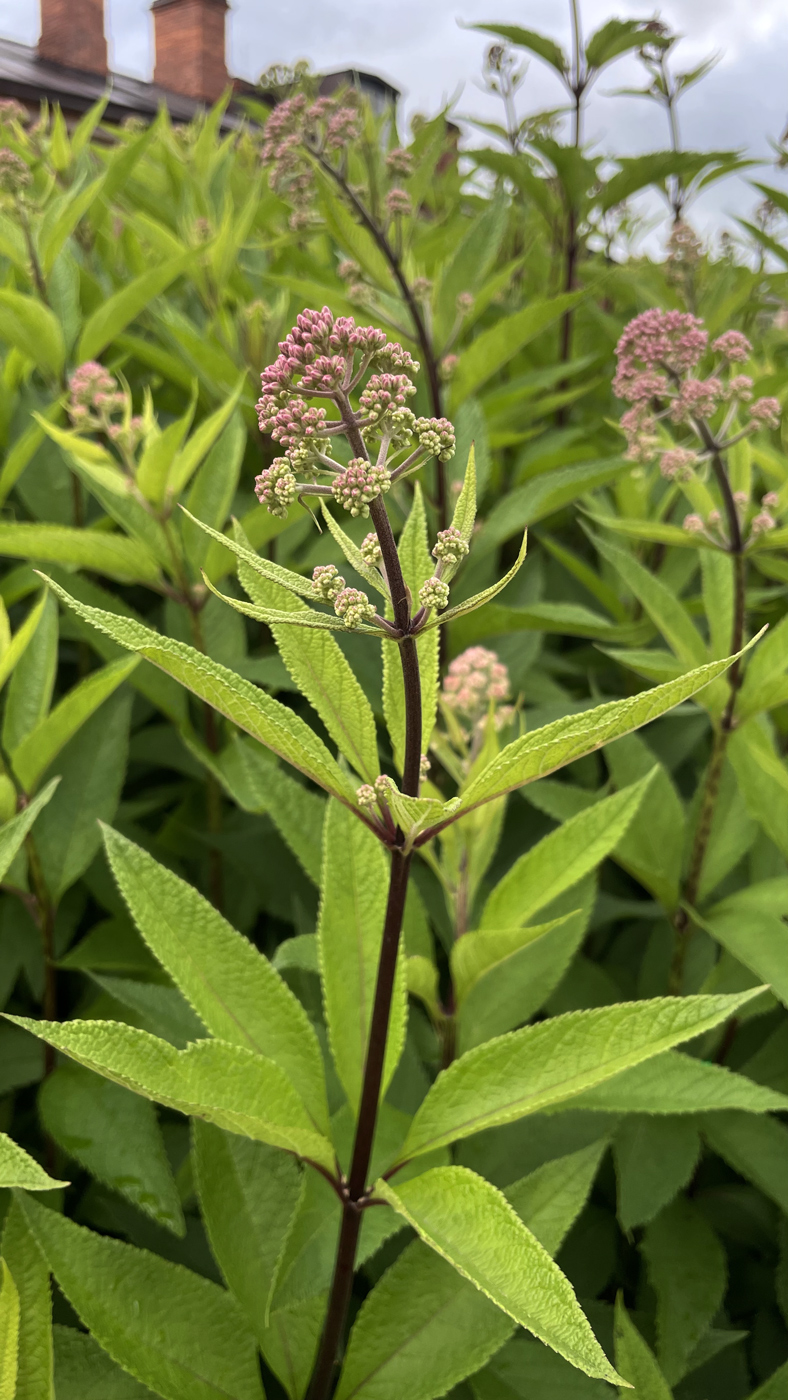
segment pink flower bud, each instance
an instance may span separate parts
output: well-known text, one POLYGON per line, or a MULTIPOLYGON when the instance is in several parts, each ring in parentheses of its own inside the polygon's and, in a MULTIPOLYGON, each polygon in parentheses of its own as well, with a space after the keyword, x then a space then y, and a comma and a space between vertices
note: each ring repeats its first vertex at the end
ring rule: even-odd
POLYGON ((702 533, 706 530, 702 517, 696 514, 689 514, 684 518, 683 525, 683 529, 690 533, 702 533))
POLYGON ((717 338, 712 345, 712 350, 721 355, 730 362, 745 362, 750 356, 752 352, 752 346, 748 339, 741 332, 734 330, 729 330, 717 338))

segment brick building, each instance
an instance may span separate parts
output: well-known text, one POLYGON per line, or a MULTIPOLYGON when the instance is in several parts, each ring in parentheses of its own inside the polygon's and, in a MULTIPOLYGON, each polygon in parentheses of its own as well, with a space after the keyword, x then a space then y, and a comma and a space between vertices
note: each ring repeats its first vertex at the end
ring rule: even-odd
MULTIPOLYGON (((227 0, 152 0, 155 55, 153 83, 110 72, 104 25, 104 0, 41 0, 41 35, 36 48, 0 38, 0 97, 17 99, 37 114, 41 100, 60 106, 68 119, 76 119, 102 97, 109 96, 104 121, 116 124, 131 116, 150 120, 164 103, 174 121, 187 122, 203 107, 214 103, 231 85, 237 94, 260 95, 252 85, 229 75, 226 63, 227 0)), ((345 81, 357 86, 368 95, 378 110, 396 106, 399 91, 380 77, 351 69, 323 76, 320 91, 329 92, 345 81)), ((234 126, 237 120, 231 102, 224 124, 234 126)))

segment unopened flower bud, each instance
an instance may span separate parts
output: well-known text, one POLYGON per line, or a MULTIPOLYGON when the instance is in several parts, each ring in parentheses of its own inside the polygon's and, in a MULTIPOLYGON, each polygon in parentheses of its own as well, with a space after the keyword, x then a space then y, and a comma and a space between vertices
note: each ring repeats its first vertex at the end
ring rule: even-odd
POLYGON ((396 792, 396 785, 391 777, 385 774, 379 776, 375 779, 374 787, 377 797, 385 799, 392 791, 396 792))
POLYGON ((255 479, 255 493, 261 505, 265 505, 270 514, 282 518, 287 516, 288 508, 296 500, 298 492, 296 479, 289 458, 275 458, 270 467, 261 472, 255 479))
POLYGON ((336 598, 346 585, 345 579, 340 575, 333 564, 316 566, 313 570, 312 579, 312 595, 322 601, 333 603, 336 598))
POLYGON ((779 507, 780 499, 778 493, 772 491, 765 494, 762 498, 761 505, 768 509, 773 509, 779 507))
POLYGON ((395 148, 389 154, 386 159, 386 163, 389 169, 394 173, 407 177, 411 173, 413 162, 410 152, 402 148, 395 148))
POLYGON ((433 576, 425 581, 419 591, 419 603, 427 609, 434 608, 438 611, 445 609, 449 600, 449 586, 443 580, 433 576))
POLYGON ((751 534, 756 535, 772 530, 775 526, 775 520, 769 512, 764 510, 755 516, 751 523, 751 534))
POLYGON ((742 509, 745 509, 749 503, 749 497, 747 492, 743 491, 735 491, 733 494, 733 499, 737 506, 742 509))
POLYGON ((353 628, 362 623, 371 621, 375 615, 376 609, 364 592, 354 588, 346 587, 338 593, 334 600, 334 608, 336 615, 342 618, 346 627, 353 628))
POLYGON ((457 311, 463 316, 468 314, 472 309, 474 304, 475 298, 470 292, 465 291, 459 293, 456 300, 457 311))
POLYGON ((350 461, 345 471, 334 476, 331 486, 334 497, 353 517, 369 515, 369 506, 380 494, 389 491, 391 484, 391 477, 386 468, 372 464, 363 458, 355 458, 350 461))
POLYGON ((454 455, 456 442, 454 428, 450 421, 444 418, 417 418, 414 430, 420 446, 441 461, 447 461, 454 455))
POLYGON ((694 467, 698 459, 696 453, 690 450, 681 448, 674 448, 663 453, 660 462, 660 471, 663 477, 669 480, 677 479, 683 481, 691 479, 694 467))
POLYGON ((683 525, 683 529, 690 533, 702 533, 706 529, 702 517, 696 514, 689 514, 684 518, 683 525))
POLYGON ((376 566, 380 561, 382 557, 382 552, 377 535, 373 532, 366 535, 360 546, 360 552, 365 563, 371 566, 376 566))
POLYGON ((412 203, 409 195, 405 190, 395 187, 388 192, 385 202, 388 213, 392 216, 409 215, 412 211, 412 203))
POLYGON ((0 192, 18 196, 30 183, 32 178, 30 170, 24 160, 8 148, 2 148, 0 152, 0 192))
POLYGON ((745 362, 750 356, 752 352, 752 346, 748 339, 741 332, 734 330, 729 330, 716 339, 712 345, 712 350, 720 354, 730 362, 745 362))
POLYGON ((356 790, 356 797, 360 806, 366 807, 370 807, 374 805, 376 801, 376 795, 375 790, 370 784, 363 784, 356 790))
POLYGON ((431 768, 431 763, 428 755, 422 754, 420 758, 420 775, 422 779, 425 779, 428 775, 431 768))
POLYGON ((469 548, 460 531, 455 526, 451 526, 438 533, 436 543, 432 551, 433 556, 438 559, 445 560, 448 564, 455 565, 459 563, 462 558, 468 554, 469 548))
POLYGON ((781 410, 779 399, 772 397, 764 397, 754 402, 749 409, 751 420, 771 428, 775 428, 779 425, 781 410))
POLYGON ((456 371, 459 361, 459 357, 454 354, 450 354, 443 357, 440 363, 439 370, 441 379, 445 382, 451 381, 456 371))
POLYGON ((715 529, 720 525, 722 517, 720 512, 718 509, 714 509, 708 514, 707 522, 710 528, 715 529))

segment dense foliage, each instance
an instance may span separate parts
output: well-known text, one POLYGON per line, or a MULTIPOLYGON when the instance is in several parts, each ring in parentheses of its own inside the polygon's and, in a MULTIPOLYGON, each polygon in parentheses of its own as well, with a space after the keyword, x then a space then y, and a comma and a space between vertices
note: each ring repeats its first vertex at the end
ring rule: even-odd
POLYGON ((568 56, 547 36, 498 25, 484 70, 505 117, 462 159, 447 114, 415 123, 409 145, 353 92, 316 101, 309 74, 275 73, 279 106, 249 101, 243 122, 219 106, 188 128, 104 129, 99 106, 70 131, 57 109, 31 125, 12 103, 0 109, 0 500, 0 744, 0 1194, 4 1216, 0 1300, 0 1400, 260 1400, 260 1396, 344 1400, 605 1400, 624 1379, 638 1400, 780 1400, 788 1388, 788 695, 788 468, 781 405, 788 352, 788 255, 779 227, 788 199, 764 182, 758 214, 711 256, 690 227, 695 193, 743 163, 738 153, 683 151, 674 114, 680 94, 705 71, 676 74, 673 39, 661 24, 611 21, 568 56), (584 101, 595 78, 625 52, 641 55, 646 94, 667 108, 667 150, 605 161, 584 146, 584 101), (524 54, 549 64, 566 89, 570 117, 518 118, 517 89, 524 54), (633 252, 633 196, 653 189, 669 210, 664 261, 633 252), (388 1034, 374 990, 388 956, 388 1034))

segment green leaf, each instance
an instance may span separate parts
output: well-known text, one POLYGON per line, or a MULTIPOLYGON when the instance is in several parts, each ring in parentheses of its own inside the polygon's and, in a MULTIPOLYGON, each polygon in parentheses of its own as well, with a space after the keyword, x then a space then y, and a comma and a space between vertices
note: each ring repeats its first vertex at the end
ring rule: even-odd
POLYGON ((375 590, 384 598, 389 599, 389 595, 378 570, 366 563, 359 549, 341 527, 331 514, 325 502, 321 500, 321 512, 330 532, 340 547, 347 560, 360 576, 375 590))
POLYGON ((598 29, 586 43, 585 51, 587 64, 592 68, 599 69, 623 53, 640 48, 651 40, 652 36, 645 23, 639 20, 625 20, 611 19, 598 29))
POLYGON ((54 1370, 57 1400, 155 1400, 154 1393, 117 1365, 106 1352, 102 1350, 89 1334, 78 1331, 74 1328, 55 1325, 54 1330, 54 1370))
POLYGON ((32 360, 35 365, 55 377, 60 375, 65 361, 65 346, 61 326, 52 310, 35 298, 4 287, 0 292, 0 337, 32 360))
POLYGON ((15 1282, 5 1260, 0 1258, 0 1400, 14 1400, 17 1386, 18 1354, 20 1323, 20 1301, 15 1282))
POLYGON ((155 583, 159 576, 158 564, 148 550, 138 542, 119 534, 88 528, 79 529, 48 523, 0 523, 0 553, 13 558, 29 559, 89 570, 124 583, 155 583))
POLYGON ((614 1113, 688 1114, 706 1110, 740 1109, 755 1114, 788 1108, 786 1096, 718 1065, 673 1051, 624 1071, 613 1078, 585 1092, 572 1101, 572 1107, 614 1113))
POLYGON ((129 650, 135 651, 177 679, 189 689, 243 729, 303 772, 344 802, 351 803, 347 780, 328 751, 307 724, 286 707, 253 685, 187 645, 156 633, 136 622, 78 602, 54 583, 55 592, 82 618, 129 650))
MULTIPOLYGON (((3 717, 2 732, 3 745, 7 752, 17 747, 48 713, 54 689, 58 656, 58 614, 56 600, 46 591, 39 608, 34 609, 23 626, 30 627, 25 645, 20 647, 16 655, 3 717)), ((9 653, 14 646, 13 640, 9 647, 9 653)))
POLYGON ((10 755, 14 770, 23 789, 28 792, 33 791, 58 754, 87 720, 131 674, 139 663, 138 658, 123 658, 93 672, 72 689, 20 744, 13 749, 10 755))
POLYGON ((615 848, 626 832, 651 784, 653 770, 646 777, 574 817, 544 838, 517 860, 488 898, 481 917, 481 929, 506 928, 524 924, 540 910, 591 871, 615 848))
POLYGON ((462 1002, 478 981, 491 969, 534 941, 564 924, 569 916, 565 915, 548 922, 527 927, 499 928, 491 927, 468 932, 454 942, 450 951, 450 960, 454 993, 458 1004, 462 1002))
MULTIPOLYGON (((246 428, 240 411, 236 411, 210 450, 196 475, 187 499, 187 505, 192 517, 200 524, 220 528, 225 522, 236 491, 246 443, 246 428)), ((209 539, 185 518, 180 523, 187 558, 195 569, 200 569, 205 562, 210 546, 209 539)))
POLYGON ((707 660, 707 649, 686 608, 670 589, 653 573, 648 570, 632 556, 601 537, 594 541, 601 554, 612 566, 640 603, 677 657, 688 666, 700 666, 707 660))
POLYGON ((475 443, 471 442, 463 481, 457 500, 452 520, 452 527, 459 531, 466 543, 469 544, 472 536, 476 517, 477 503, 477 484, 475 443))
POLYGON ((413 1120, 400 1160, 405 1160, 498 1124, 506 1123, 563 1101, 724 1021, 756 994, 749 991, 732 996, 704 996, 661 998, 574 1012, 532 1025, 471 1050, 439 1075, 413 1120))
POLYGON ((20 1314, 18 1367, 14 1400, 54 1400, 50 1280, 48 1267, 36 1241, 29 1229, 20 1202, 26 1198, 14 1196, 5 1220, 2 1242, 2 1255, 13 1275, 20 1301, 20 1314))
POLYGON ((568 60, 560 46, 543 34, 514 25, 499 25, 479 24, 471 27, 485 33, 495 34, 514 45, 525 49, 541 58, 552 67, 563 77, 569 70, 568 60))
POLYGON ((500 1308, 578 1368, 590 1375, 616 1382, 619 1378, 608 1362, 577 1302, 572 1286, 498 1190, 466 1167, 437 1167, 395 1189, 381 1180, 374 1187, 417 1231, 421 1238, 500 1308))
MULTIPOLYGON (((608 703, 577 715, 566 716, 511 743, 469 784, 449 820, 456 820, 466 812, 483 803, 554 771, 651 721, 691 696, 725 671, 734 658, 706 664, 674 680, 637 695, 608 703)), ((430 831, 422 841, 435 832, 430 831)))
POLYGON ((198 386, 195 380, 190 401, 185 414, 148 439, 140 456, 136 476, 137 486, 148 501, 160 505, 164 500, 171 464, 191 426, 197 401, 198 386))
POLYGON ((234 735, 230 743, 220 756, 218 766, 222 781, 235 801, 246 810, 268 814, 314 885, 319 885, 322 860, 322 831, 325 813, 325 799, 305 786, 269 757, 266 751, 240 735, 234 735))
POLYGON ((136 319, 152 300, 161 294, 173 281, 194 264, 198 255, 191 249, 140 275, 104 301, 88 318, 82 331, 76 354, 77 361, 82 362, 95 359, 122 332, 136 319))
POLYGON ((48 278, 66 241, 100 195, 105 177, 100 176, 84 187, 73 186, 62 199, 51 206, 47 213, 55 216, 46 220, 46 229, 42 228, 39 240, 39 246, 43 275, 48 278))
POLYGON ((788 1216, 788 1129, 778 1120, 770 1118, 753 1119, 750 1115, 736 1112, 729 1112, 703 1118, 703 1132, 711 1148, 739 1173, 751 1181, 788 1216))
POLYGON ((44 1082, 39 1095, 38 1107, 45 1130, 58 1145, 97 1179, 124 1196, 155 1221, 180 1237, 186 1233, 180 1202, 153 1107, 149 1102, 117 1084, 89 1073, 77 1064, 61 1064, 44 1082))
POLYGON ((788 1382, 788 1363, 784 1363, 772 1374, 766 1382, 750 1395, 749 1400, 780 1400, 785 1391, 785 1387, 788 1382))
POLYGON ((304 1105, 284 1071, 271 1060, 218 1040, 201 1040, 181 1051, 147 1032, 119 1022, 91 1021, 52 1022, 6 1017, 63 1052, 82 1065, 138 1093, 187 1114, 195 1114, 230 1130, 315 1160, 333 1171, 334 1157, 328 1141, 316 1131, 304 1105))
POLYGON ((646 1224, 687 1185, 695 1169, 701 1150, 700 1134, 694 1122, 675 1117, 655 1118, 643 1113, 626 1118, 617 1126, 613 1147, 618 1189, 618 1217, 623 1230, 629 1233, 637 1226, 646 1224))
POLYGON ((392 291, 395 285, 389 263, 366 228, 357 223, 343 202, 335 184, 317 167, 313 166, 314 177, 317 183, 321 210, 328 231, 346 255, 356 261, 375 284, 384 291, 392 291))
POLYGON ((202 1215, 213 1253, 230 1290, 239 1303, 260 1344, 264 1346, 271 1303, 284 1248, 303 1194, 303 1179, 294 1161, 278 1150, 195 1120, 193 1124, 194 1165, 202 1215))
POLYGON ((58 764, 61 782, 37 822, 35 841, 47 887, 53 900, 58 902, 67 889, 86 871, 101 844, 99 820, 110 821, 114 818, 126 771, 129 728, 133 697, 127 687, 109 698, 98 712, 87 721, 61 752, 58 764))
POLYGON ((192 887, 116 831, 106 826, 103 832, 107 857, 120 890, 142 937, 213 1035, 275 1061, 287 1074, 301 1096, 319 1132, 329 1131, 321 1052, 317 1039, 304 1009, 266 958, 243 937, 192 887))
MULTIPOLYGON (((426 515, 421 487, 416 482, 412 506, 398 543, 398 549, 404 580, 415 602, 422 584, 434 574, 434 562, 430 557, 426 515)), ((402 773, 404 762, 406 726, 404 686, 399 648, 383 643, 383 707, 397 767, 402 773)), ((422 731, 421 745, 423 754, 427 752, 435 723, 439 681, 439 643, 436 620, 416 638, 421 684, 422 731)))
POLYGON ((242 375, 233 391, 225 400, 222 406, 200 424, 183 447, 177 452, 170 466, 167 482, 167 494, 174 499, 178 497, 208 453, 220 437, 234 412, 245 382, 245 375, 242 375))
POLYGON ((4 878, 39 813, 52 798, 59 783, 59 778, 55 778, 39 795, 16 815, 0 827, 0 881, 4 878))
POLYGON ((616 1301, 615 1318, 615 1357, 618 1370, 634 1388, 630 1393, 634 1400, 672 1400, 672 1394, 653 1354, 630 1319, 619 1294, 616 1301))
POLYGON ((521 930, 522 945, 484 973, 467 993, 458 1013, 458 1044, 463 1053, 472 1047, 525 1023, 541 1008, 561 981, 587 930, 596 896, 596 883, 592 875, 587 877, 543 910, 555 917, 538 937, 528 938, 529 929, 521 930))
POLYGON ((522 309, 503 318, 481 332, 460 355, 451 386, 451 405, 454 410, 515 356, 526 345, 562 316, 565 312, 579 304, 584 298, 584 292, 572 292, 549 298, 535 299, 522 309))
POLYGON ((232 1297, 214 1283, 162 1258, 114 1239, 102 1237, 24 1198, 19 1198, 24 1215, 60 1287, 84 1325, 118 1363, 165 1400, 263 1400, 253 1340, 232 1297))
POLYGON ((33 638, 42 619, 46 612, 45 624, 54 625, 56 631, 57 619, 56 614, 51 614, 51 606, 47 610, 48 591, 44 590, 38 600, 33 606, 22 624, 18 628, 0 656, 0 690, 14 670, 33 638))
POLYGON ((712 1321, 723 1300, 727 1279, 725 1252, 716 1235, 696 1206, 685 1198, 679 1198, 647 1226, 642 1247, 648 1269, 649 1280, 657 1296, 657 1355, 660 1366, 669 1384, 674 1385, 686 1372, 690 1357, 712 1321))
POLYGON ((658 899, 669 913, 677 906, 684 848, 686 821, 683 803, 666 769, 660 763, 654 768, 654 754, 639 735, 628 735, 614 743, 606 753, 605 758, 615 783, 621 787, 647 775, 651 776, 648 801, 640 807, 614 852, 614 858, 658 899))
MULTIPOLYGON (((380 772, 374 716, 369 703, 338 643, 324 632, 294 630, 285 620, 284 625, 273 624, 271 630, 282 658, 298 688, 311 703, 340 750, 365 782, 372 783, 380 772)), ((311 585, 299 576, 260 559, 241 545, 233 545, 243 562, 239 566, 239 580, 255 602, 280 610, 278 616, 283 619, 290 613, 296 621, 310 610, 295 594, 311 592, 311 585)))
MULTIPOLYGON (((360 1098, 387 901, 388 861, 376 836, 338 804, 330 802, 325 821, 321 901, 318 928, 318 952, 329 1041, 338 1074, 354 1113, 360 1098)), ((383 1096, 403 1051, 407 1018, 406 971, 404 953, 401 949, 394 990, 382 1086, 383 1096)))
POLYGON ((788 861, 788 767, 775 749, 774 741, 763 719, 753 719, 734 730, 728 745, 727 754, 736 774, 740 791, 750 816, 759 823, 788 861))
POLYGON ((512 491, 493 507, 474 544, 475 556, 492 549, 524 528, 562 509, 584 494, 614 481, 627 470, 628 465, 619 455, 558 468, 541 474, 512 491))
POLYGON ((737 715, 742 720, 784 703, 788 697, 788 617, 783 617, 768 633, 754 652, 747 666, 743 684, 737 699, 737 715))
POLYGON ((788 930, 781 914, 757 907, 757 895, 744 888, 717 904, 706 916, 697 916, 703 927, 736 958, 771 986, 776 996, 788 1006, 788 930))
POLYGON ((39 1164, 5 1133, 0 1133, 0 1188, 20 1188, 30 1191, 46 1191, 65 1186, 68 1182, 52 1179, 39 1164))
POLYGON ((576 1152, 548 1161, 504 1190, 504 1194, 509 1203, 552 1258, 556 1256, 571 1228, 586 1204, 608 1143, 606 1138, 601 1138, 576 1152))

